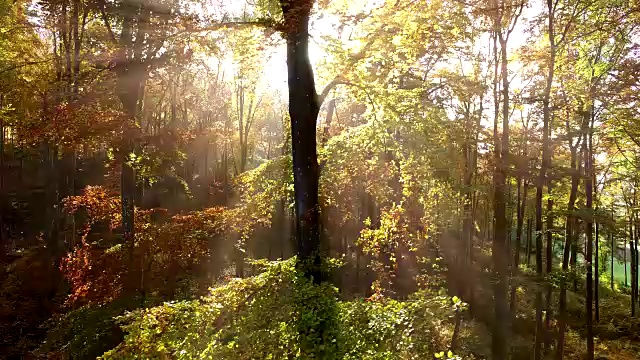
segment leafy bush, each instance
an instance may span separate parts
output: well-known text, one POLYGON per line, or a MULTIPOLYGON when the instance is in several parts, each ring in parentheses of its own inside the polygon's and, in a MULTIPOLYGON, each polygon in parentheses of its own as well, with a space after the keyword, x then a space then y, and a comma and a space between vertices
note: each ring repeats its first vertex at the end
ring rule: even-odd
POLYGON ((410 300, 402 302, 381 297, 376 301, 338 301, 337 289, 327 284, 316 286, 296 270, 295 258, 280 262, 260 262, 266 270, 258 275, 244 279, 235 279, 225 285, 212 289, 210 295, 199 300, 166 303, 161 306, 133 311, 119 318, 127 334, 121 344, 103 355, 103 359, 138 359, 161 358, 194 359, 285 359, 290 358, 357 359, 424 359, 433 357, 436 349, 442 349, 446 341, 442 336, 445 323, 441 320, 452 314, 451 300, 446 297, 417 294, 410 300), (324 328, 321 337, 317 332, 305 330, 324 328))
POLYGON ((136 305, 131 298, 122 298, 110 303, 102 305, 97 304, 87 305, 52 318, 46 324, 48 329, 47 336, 42 346, 38 349, 39 353, 51 355, 57 354, 66 359, 88 359, 95 358, 116 345, 122 340, 123 333, 118 327, 115 318, 123 313, 126 309, 136 305))

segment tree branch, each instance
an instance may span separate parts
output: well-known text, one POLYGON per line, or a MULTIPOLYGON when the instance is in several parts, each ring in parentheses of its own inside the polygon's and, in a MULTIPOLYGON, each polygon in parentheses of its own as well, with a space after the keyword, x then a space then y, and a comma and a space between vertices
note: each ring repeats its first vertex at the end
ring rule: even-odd
POLYGON ((322 91, 318 96, 318 107, 322 106, 323 103, 330 92, 332 90, 338 85, 344 84, 348 84, 349 83, 341 79, 341 77, 335 77, 330 83, 326 85, 322 91))
POLYGON ((32 65, 35 65, 48 62, 49 62, 55 59, 52 58, 38 61, 29 61, 25 62, 5 68, 0 70, 0 74, 5 74, 3 73, 8 72, 20 68, 32 65))
POLYGON ((103 22, 104 22, 110 37, 111 41, 115 44, 119 43, 118 42, 110 24, 108 17, 105 10, 105 6, 104 3, 100 10, 101 15, 103 22))

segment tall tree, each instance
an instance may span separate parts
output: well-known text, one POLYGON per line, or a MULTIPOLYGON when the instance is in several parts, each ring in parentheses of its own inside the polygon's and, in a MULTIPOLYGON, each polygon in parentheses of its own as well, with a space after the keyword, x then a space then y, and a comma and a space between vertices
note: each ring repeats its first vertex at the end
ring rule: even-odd
POLYGON ((287 44, 287 59, 289 98, 289 110, 291 121, 291 131, 296 219, 296 232, 298 260, 306 275, 318 284, 322 281, 319 227, 320 223, 318 196, 318 167, 316 143, 316 123, 319 110, 318 96, 316 92, 314 76, 309 57, 309 19, 314 0, 280 0, 284 20, 283 29, 287 44))
MULTIPOLYGON (((536 216, 536 272, 541 281, 542 275, 542 202, 544 186, 546 183, 549 188, 549 182, 547 178, 547 170, 550 166, 550 142, 549 138, 551 115, 551 92, 554 76, 556 51, 555 36, 555 3, 551 0, 547 0, 547 30, 549 41, 549 59, 548 70, 543 98, 543 120, 542 161, 536 187, 536 196, 535 200, 536 216)), ((544 336, 542 326, 542 300, 540 290, 536 295, 536 325, 534 355, 534 359, 542 359, 542 351, 541 344, 544 336)), ((551 273, 552 263, 552 243, 550 233, 551 229, 547 229, 549 233, 547 240, 547 273, 551 273)), ((551 296, 550 289, 547 294, 548 298, 551 296)), ((550 299, 546 300, 550 303, 550 299)))
MULTIPOLYGON (((594 359, 594 345, 593 322, 593 269, 592 265, 593 257, 593 216, 591 213, 586 221, 587 241, 585 256, 586 276, 586 299, 585 303, 586 309, 587 341, 587 358, 590 360, 594 359)), ((587 123, 583 128, 583 145, 585 156, 585 179, 586 207, 589 212, 593 209, 593 144, 592 140, 593 124, 592 118, 593 116, 593 106, 590 104, 588 108, 584 111, 584 117, 583 124, 587 123)))
MULTIPOLYGON (((495 285, 494 283, 495 317, 492 341, 492 353, 494 359, 506 359, 508 355, 509 304, 507 299, 508 281, 508 226, 506 212, 507 179, 509 171, 509 121, 510 109, 509 88, 510 82, 508 70, 508 40, 524 8, 524 4, 520 2, 494 1, 492 5, 494 9, 493 14, 493 33, 500 46, 500 69, 502 104, 502 135, 500 140, 497 133, 497 113, 494 119, 494 169, 493 173, 495 230, 492 246, 492 259, 494 266, 495 285)), ((498 98, 494 96, 496 103, 498 98)))

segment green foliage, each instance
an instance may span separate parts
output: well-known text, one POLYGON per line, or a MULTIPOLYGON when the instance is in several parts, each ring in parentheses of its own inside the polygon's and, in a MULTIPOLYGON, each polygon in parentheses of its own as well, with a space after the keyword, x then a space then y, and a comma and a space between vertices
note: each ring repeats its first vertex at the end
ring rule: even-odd
POLYGON ((115 318, 134 305, 134 300, 130 298, 121 298, 116 301, 102 305, 87 305, 52 318, 47 322, 48 333, 44 344, 38 349, 38 353, 57 354, 67 359, 83 359, 96 358, 122 341, 122 333, 118 328, 115 318))
POLYGON ((211 290, 211 294, 199 300, 168 303, 154 308, 137 310, 118 319, 127 333, 123 342, 114 349, 104 354, 103 359, 139 359, 160 358, 195 359, 258 359, 314 358, 331 359, 423 359, 431 357, 441 343, 440 335, 443 318, 452 311, 449 298, 417 294, 409 301, 386 300, 381 302, 360 300, 338 301, 336 289, 327 284, 316 286, 296 270, 296 262, 293 258, 285 261, 265 263, 265 271, 253 277, 233 280, 226 284, 211 290), (322 336, 305 330, 319 326, 324 329, 322 336))
POLYGON ((409 232, 408 225, 405 219, 404 209, 401 206, 395 205, 389 209, 385 209, 381 216, 379 227, 372 227, 371 221, 368 218, 365 224, 367 228, 363 229, 356 244, 362 247, 364 252, 372 257, 372 264, 370 265, 378 277, 376 283, 373 285, 376 292, 384 291, 388 292, 392 292, 392 286, 396 271, 398 267, 398 259, 401 255, 401 249, 407 249, 410 251, 415 251, 415 234, 409 232))
POLYGON ((275 205, 278 200, 289 198, 292 192, 293 177, 292 168, 292 160, 290 156, 282 156, 266 162, 256 168, 241 174, 236 180, 236 186, 241 195, 241 199, 239 207, 246 216, 250 216, 262 223, 267 222, 275 211, 275 205))

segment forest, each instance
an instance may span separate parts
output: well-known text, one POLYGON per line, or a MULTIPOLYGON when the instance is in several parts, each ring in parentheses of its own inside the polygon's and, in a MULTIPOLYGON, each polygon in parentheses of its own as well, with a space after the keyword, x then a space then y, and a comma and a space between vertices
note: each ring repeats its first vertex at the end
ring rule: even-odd
POLYGON ((640 359, 640 42, 640 1, 623 0, 0 0, 0 359, 555 359, 640 359))

